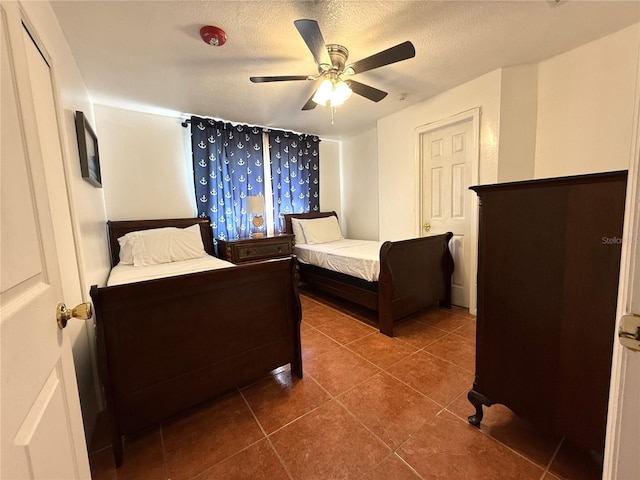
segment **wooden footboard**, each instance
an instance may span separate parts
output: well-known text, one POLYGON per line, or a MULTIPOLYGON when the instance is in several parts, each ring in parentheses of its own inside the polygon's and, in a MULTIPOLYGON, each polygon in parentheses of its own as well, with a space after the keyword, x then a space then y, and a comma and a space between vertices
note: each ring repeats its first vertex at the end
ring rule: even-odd
POLYGON ((203 402, 261 378, 275 368, 290 363, 293 373, 302 378, 300 335, 299 329, 301 316, 294 259, 287 258, 265 262, 126 285, 91 289, 96 318, 100 372, 112 420, 114 453, 117 466, 122 462, 122 436, 134 433, 203 402))
POLYGON ((397 320, 435 304, 449 308, 451 304, 451 278, 453 270, 453 260, 448 247, 449 241, 452 237, 452 232, 444 234, 394 242, 386 242, 382 245, 380 253, 380 271, 378 285, 378 307, 380 332, 393 337, 393 323, 397 320))

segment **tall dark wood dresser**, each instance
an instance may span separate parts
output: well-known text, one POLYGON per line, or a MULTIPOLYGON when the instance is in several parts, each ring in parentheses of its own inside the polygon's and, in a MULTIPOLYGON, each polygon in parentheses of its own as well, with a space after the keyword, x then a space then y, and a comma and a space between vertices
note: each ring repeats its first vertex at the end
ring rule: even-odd
POLYGON ((478 195, 480 206, 479 227, 476 371, 474 385, 468 396, 477 413, 468 419, 471 424, 479 426, 483 414, 482 407, 497 403, 507 406, 518 415, 547 430, 563 435, 575 445, 597 455, 603 453, 617 296, 627 176, 627 171, 614 172, 471 187, 478 195))

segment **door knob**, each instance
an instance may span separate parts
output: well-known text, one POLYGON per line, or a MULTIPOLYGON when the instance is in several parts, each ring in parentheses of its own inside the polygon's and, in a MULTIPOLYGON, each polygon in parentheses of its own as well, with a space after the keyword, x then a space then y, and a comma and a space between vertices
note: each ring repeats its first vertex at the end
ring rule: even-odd
POLYGON ((429 231, 431 227, 430 223, 425 223, 423 226, 424 230, 428 232, 429 231))
POLYGON ((63 302, 59 302, 56 307, 56 318, 58 326, 61 330, 65 328, 69 319, 73 317, 84 320, 91 319, 93 315, 91 302, 85 302, 78 305, 72 309, 68 309, 63 302))
POLYGON ((630 314, 622 317, 618 334, 620 343, 627 348, 637 351, 640 351, 640 315, 630 314))

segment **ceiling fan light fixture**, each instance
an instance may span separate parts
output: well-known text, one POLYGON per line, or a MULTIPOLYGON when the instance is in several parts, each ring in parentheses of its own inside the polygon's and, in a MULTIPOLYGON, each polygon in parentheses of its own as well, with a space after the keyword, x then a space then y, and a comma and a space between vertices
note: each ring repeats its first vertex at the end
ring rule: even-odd
POLYGON ((218 27, 214 26, 203 26, 200 30, 200 35, 203 41, 208 44, 212 46, 222 46, 227 41, 226 32, 218 27))
POLYGON ((329 106, 334 107, 342 104, 352 95, 352 91, 347 83, 339 79, 330 79, 326 78, 321 83, 312 99, 316 103, 323 106, 329 106))
POLYGON ((341 80, 339 80, 334 86, 333 97, 332 102, 332 106, 339 105, 343 103, 350 97, 352 93, 351 89, 347 83, 341 80))
POLYGON ((313 101, 319 105, 326 106, 328 101, 329 101, 332 93, 333 87, 332 81, 328 79, 324 79, 321 83, 313 97, 313 101))

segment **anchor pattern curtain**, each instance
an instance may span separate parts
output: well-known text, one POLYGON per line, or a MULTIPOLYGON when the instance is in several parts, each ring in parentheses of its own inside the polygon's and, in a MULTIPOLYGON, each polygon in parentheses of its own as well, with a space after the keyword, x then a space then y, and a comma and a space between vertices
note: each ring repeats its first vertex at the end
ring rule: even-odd
MULTIPOLYGON (((231 240, 249 237, 251 233, 250 214, 247 207, 247 196, 266 196, 265 183, 270 181, 272 200, 273 207, 274 233, 284 233, 284 219, 282 215, 286 213, 301 213, 319 210, 319 137, 283 131, 270 131, 266 133, 259 127, 239 125, 193 116, 191 120, 191 137, 195 192, 198 216, 211 218, 214 239, 231 240), (263 135, 267 136, 269 151, 267 156, 263 150, 263 135)), ((266 233, 266 225, 262 225, 261 232, 266 233)))
POLYGON ((264 177, 262 129, 196 117, 191 117, 191 135, 195 190, 198 216, 211 218, 214 239, 231 240, 249 237, 250 231, 250 215, 247 210, 247 196, 264 196, 264 177))
POLYGON ((268 135, 269 153, 271 165, 271 181, 273 194, 274 214, 274 230, 275 234, 284 233, 285 228, 284 214, 295 213, 305 213, 319 210, 319 137, 283 131, 270 131, 268 135))

